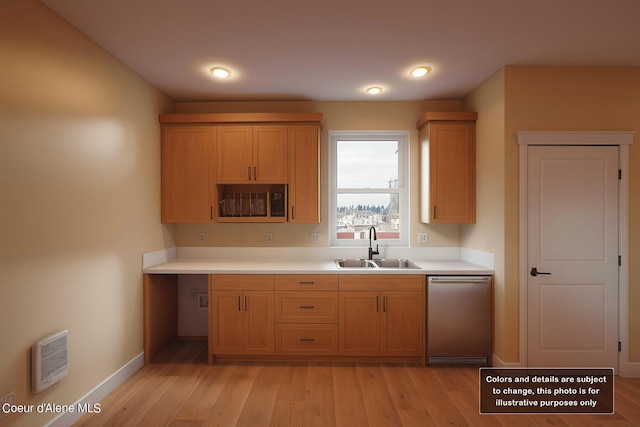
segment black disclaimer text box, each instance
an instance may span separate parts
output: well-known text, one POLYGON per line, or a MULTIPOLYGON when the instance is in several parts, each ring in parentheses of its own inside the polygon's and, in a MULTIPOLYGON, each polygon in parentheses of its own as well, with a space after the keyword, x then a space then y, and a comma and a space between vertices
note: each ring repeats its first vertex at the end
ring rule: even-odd
POLYGON ((543 413, 560 414, 565 413, 614 414, 614 372, 612 368, 597 368, 591 369, 575 368, 547 369, 520 369, 480 368, 479 378, 480 398, 480 413, 486 414, 501 413, 543 413))

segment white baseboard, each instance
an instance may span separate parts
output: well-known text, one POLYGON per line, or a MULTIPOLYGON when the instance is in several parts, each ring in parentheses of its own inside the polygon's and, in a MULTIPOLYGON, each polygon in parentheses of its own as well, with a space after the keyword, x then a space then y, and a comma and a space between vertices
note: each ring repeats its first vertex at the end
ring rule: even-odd
POLYGON ((514 368, 512 369, 521 368, 527 368, 520 362, 505 362, 500 359, 496 354, 492 354, 492 367, 499 368, 514 368))
POLYGON ((628 378, 640 378, 640 362, 632 362, 624 361, 620 363, 619 369, 617 374, 621 377, 628 378))
MULTIPOLYGON (((92 409, 95 403, 98 403, 116 388, 137 371, 144 365, 144 352, 141 352, 94 388, 73 404, 74 408, 84 407, 86 405, 92 409)), ((80 419, 85 414, 78 411, 62 413, 45 425, 45 427, 68 427, 80 419)))
MULTIPOLYGON (((619 376, 625 378, 640 378, 640 362, 632 362, 624 361, 620 363, 619 368, 615 374, 619 376)), ((493 354, 492 359, 492 367, 499 368, 525 369, 528 367, 524 364, 519 362, 505 362, 500 359, 497 355, 493 354)))

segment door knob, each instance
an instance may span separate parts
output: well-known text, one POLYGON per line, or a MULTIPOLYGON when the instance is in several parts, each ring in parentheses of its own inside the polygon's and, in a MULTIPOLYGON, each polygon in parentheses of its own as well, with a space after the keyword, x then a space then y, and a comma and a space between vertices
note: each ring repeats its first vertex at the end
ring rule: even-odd
POLYGON ((534 276, 541 275, 551 275, 551 273, 549 272, 542 272, 538 271, 536 267, 533 267, 530 272, 530 275, 536 277, 534 276))

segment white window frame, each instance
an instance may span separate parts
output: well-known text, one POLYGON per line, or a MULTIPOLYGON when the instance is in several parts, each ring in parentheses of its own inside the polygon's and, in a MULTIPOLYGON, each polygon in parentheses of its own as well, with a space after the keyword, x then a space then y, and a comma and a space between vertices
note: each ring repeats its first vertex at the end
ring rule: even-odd
POLYGON ((409 214, 410 210, 409 191, 409 152, 410 148, 409 137, 409 131, 383 131, 377 130, 347 131, 336 130, 328 132, 329 146, 330 171, 329 182, 329 230, 331 246, 350 247, 368 247, 368 239, 337 239, 336 235, 337 223, 337 193, 380 193, 382 189, 370 189, 362 188, 337 190, 337 141, 398 141, 398 189, 383 189, 387 192, 395 192, 399 194, 400 226, 399 239, 378 239, 377 244, 396 247, 407 247, 409 242, 409 214))

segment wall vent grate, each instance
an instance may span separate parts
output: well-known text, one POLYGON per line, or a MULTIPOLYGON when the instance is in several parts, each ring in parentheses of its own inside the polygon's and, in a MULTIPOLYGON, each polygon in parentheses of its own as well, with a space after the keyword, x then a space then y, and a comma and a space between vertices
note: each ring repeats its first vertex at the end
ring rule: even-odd
POLYGON ((68 374, 69 368, 68 357, 69 353, 68 340, 68 329, 43 338, 32 346, 32 389, 33 393, 38 393, 52 385, 68 374))

